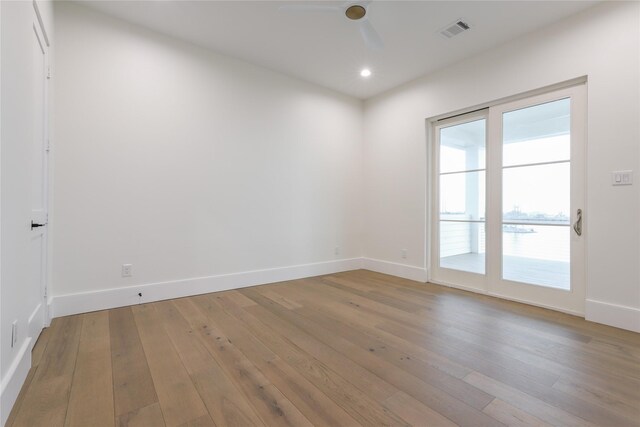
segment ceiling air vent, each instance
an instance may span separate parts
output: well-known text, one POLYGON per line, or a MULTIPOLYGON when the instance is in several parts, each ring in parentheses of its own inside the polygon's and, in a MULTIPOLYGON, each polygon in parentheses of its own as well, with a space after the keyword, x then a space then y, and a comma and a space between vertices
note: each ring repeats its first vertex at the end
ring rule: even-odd
POLYGON ((450 24, 440 31, 440 34, 448 38, 451 38, 465 31, 470 29, 469 24, 465 22, 461 19, 460 19, 450 24))

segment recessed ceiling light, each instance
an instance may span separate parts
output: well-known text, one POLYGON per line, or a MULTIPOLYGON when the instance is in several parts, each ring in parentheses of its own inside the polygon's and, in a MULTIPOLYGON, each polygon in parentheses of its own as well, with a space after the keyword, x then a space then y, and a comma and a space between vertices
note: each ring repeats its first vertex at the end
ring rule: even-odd
POLYGON ((371 74, 372 74, 370 69, 364 68, 366 69, 362 69, 360 73, 361 76, 366 78, 367 77, 371 76, 371 74))

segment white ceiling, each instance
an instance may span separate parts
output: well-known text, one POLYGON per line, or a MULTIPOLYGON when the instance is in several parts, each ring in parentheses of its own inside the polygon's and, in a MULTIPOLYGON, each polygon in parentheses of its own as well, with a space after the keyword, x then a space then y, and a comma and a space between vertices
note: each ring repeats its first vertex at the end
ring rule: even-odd
POLYGON ((281 5, 302 4, 347 6, 357 2, 311 1, 284 2, 270 1, 183 1, 91 1, 82 3, 97 10, 204 47, 363 99, 373 96, 391 88, 574 14, 593 5, 596 1, 374 1, 369 3, 367 16, 384 41, 384 48, 376 51, 366 47, 360 34, 358 23, 347 19, 342 13, 333 11, 302 11, 282 10, 281 5), (439 35, 439 29, 462 17, 473 28, 451 39, 439 35), (367 79, 360 78, 359 71, 364 67, 370 68, 374 74, 367 79))

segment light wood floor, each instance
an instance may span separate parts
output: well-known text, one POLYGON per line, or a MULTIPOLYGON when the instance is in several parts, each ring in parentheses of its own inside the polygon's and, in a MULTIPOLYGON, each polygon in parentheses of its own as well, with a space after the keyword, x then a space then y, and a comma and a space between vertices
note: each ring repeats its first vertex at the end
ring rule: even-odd
POLYGON ((176 426, 325 425, 329 426, 386 425, 451 426, 545 425, 572 426, 640 426, 640 334, 614 329, 555 312, 432 285, 427 285, 367 271, 357 271, 54 319, 51 327, 44 331, 34 351, 34 367, 9 420, 8 426, 176 426))

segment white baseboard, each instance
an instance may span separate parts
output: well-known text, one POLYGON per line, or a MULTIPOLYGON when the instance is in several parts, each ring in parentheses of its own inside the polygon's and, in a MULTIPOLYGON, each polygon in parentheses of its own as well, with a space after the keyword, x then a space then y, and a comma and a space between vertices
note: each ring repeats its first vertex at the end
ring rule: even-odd
POLYGON ((303 278, 352 270, 360 269, 362 264, 362 258, 355 258, 300 265, 196 278, 147 284, 90 292, 53 296, 49 313, 51 318, 150 302, 259 285, 303 278), (142 293, 142 297, 138 297, 138 293, 142 293))
POLYGON ((44 326, 44 311, 45 307, 44 303, 40 303, 35 309, 30 316, 28 320, 28 329, 29 337, 33 338, 32 345, 34 345, 42 330, 44 326))
POLYGON ((45 327, 49 327, 51 325, 51 321, 53 317, 53 297, 50 296, 47 300, 46 314, 45 323, 45 327))
POLYGON ((640 332, 640 309, 636 308, 587 299, 585 309, 585 319, 591 321, 608 325, 636 332, 640 332))
POLYGON ((428 277, 428 273, 427 269, 408 265, 368 258, 362 258, 362 266, 361 268, 385 274, 387 274, 420 282, 426 282, 428 277))
POLYGON ((30 369, 31 365, 31 350, 34 340, 30 337, 25 339, 14 360, 2 380, 0 388, 0 425, 4 426, 30 369))
MULTIPOLYGON (((369 258, 353 258, 349 259, 261 270, 147 284, 75 294, 60 295, 51 297, 48 303, 49 318, 82 313, 169 299, 240 288, 354 270, 361 268, 425 283, 428 278, 428 270, 424 268, 369 258), (143 297, 138 297, 138 293, 142 293, 143 297)), ((640 332, 640 309, 601 302, 593 300, 586 300, 585 319, 633 331, 640 332)), ((486 294, 487 292, 479 289, 464 287, 448 283, 438 283, 443 285, 486 294)), ((545 307, 557 310, 555 307, 545 307)), ((581 313, 569 313, 577 315, 581 313)))

